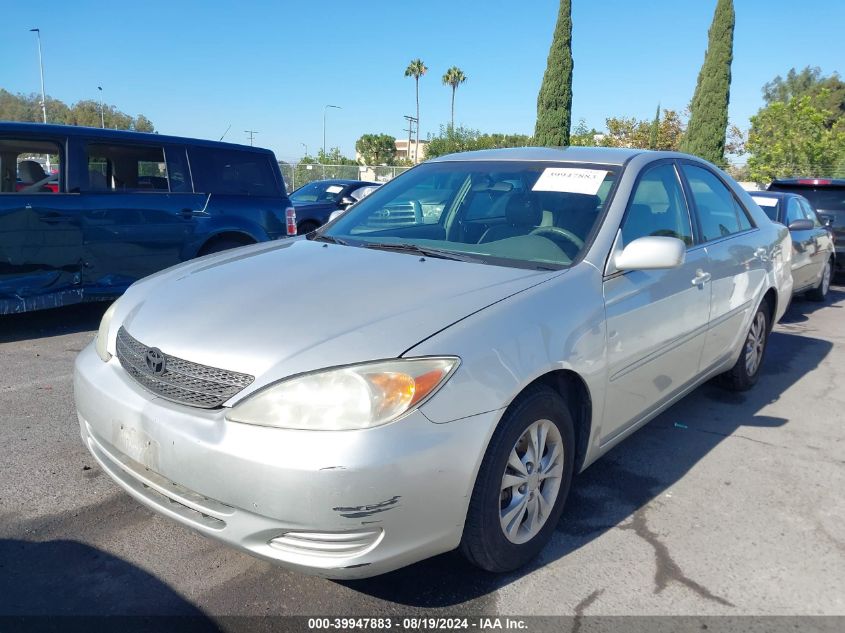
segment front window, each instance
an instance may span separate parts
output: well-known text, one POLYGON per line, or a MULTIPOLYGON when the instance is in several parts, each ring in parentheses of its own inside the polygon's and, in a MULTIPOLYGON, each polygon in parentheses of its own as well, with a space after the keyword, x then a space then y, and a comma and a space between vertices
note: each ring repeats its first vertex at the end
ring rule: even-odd
POLYGON ((568 266, 579 257, 607 203, 611 189, 618 176, 618 168, 584 164, 517 161, 457 161, 425 164, 411 170, 373 192, 335 222, 311 238, 337 241, 353 246, 385 249, 499 265, 552 269, 568 266))
POLYGON ((293 192, 290 196, 291 201, 295 204, 311 203, 316 202, 324 202, 333 203, 339 201, 341 194, 344 189, 344 185, 330 182, 320 182, 318 181, 309 183, 293 192))

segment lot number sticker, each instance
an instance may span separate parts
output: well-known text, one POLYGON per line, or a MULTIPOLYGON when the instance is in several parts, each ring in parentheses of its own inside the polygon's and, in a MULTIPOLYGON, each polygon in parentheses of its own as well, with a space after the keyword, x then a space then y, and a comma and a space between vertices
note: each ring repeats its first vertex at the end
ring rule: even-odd
POLYGON ((604 170, 579 168, 557 168, 546 168, 533 186, 531 191, 562 192, 595 195, 598 191, 608 172, 604 170))
POLYGON ((326 191, 329 193, 339 193, 344 188, 341 186, 336 185, 332 185, 328 187, 327 187, 326 191))

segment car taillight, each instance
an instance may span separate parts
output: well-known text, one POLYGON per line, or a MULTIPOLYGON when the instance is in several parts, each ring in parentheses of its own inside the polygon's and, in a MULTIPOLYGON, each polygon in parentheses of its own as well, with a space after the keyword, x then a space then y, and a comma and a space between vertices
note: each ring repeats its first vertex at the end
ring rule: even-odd
POLYGON ((828 185, 832 184, 832 181, 828 179, 799 179, 797 184, 808 185, 828 185))
POLYGON ((286 232, 288 236, 294 236, 297 234, 296 217, 296 213, 294 207, 289 207, 285 210, 286 224, 286 232))

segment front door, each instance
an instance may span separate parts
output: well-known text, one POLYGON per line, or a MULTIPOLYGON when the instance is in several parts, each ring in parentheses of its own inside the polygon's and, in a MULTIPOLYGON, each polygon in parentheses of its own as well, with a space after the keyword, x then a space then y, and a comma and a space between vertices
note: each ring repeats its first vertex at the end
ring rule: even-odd
POLYGON ((605 419, 601 443, 611 441, 681 390, 697 376, 705 337, 710 305, 709 259, 704 248, 694 247, 690 216, 675 165, 669 161, 650 168, 640 177, 623 221, 617 243, 619 249, 637 238, 647 236, 667 236, 679 238, 688 245, 685 263, 675 269, 616 272, 607 277, 604 282, 608 345, 608 382, 605 419))
POLYGON ((64 150, 62 142, 16 138, 0 138, 0 313, 58 305, 80 299, 82 260, 82 233, 79 195, 64 193, 65 184, 62 175, 64 150))

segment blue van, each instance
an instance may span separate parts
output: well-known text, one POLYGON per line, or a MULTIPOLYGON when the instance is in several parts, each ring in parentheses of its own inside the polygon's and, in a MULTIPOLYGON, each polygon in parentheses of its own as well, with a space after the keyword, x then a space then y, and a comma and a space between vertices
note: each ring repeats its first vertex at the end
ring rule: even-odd
POLYGON ((270 150, 226 143, 133 132, 69 126, 0 122, 0 315, 54 307, 84 301, 114 298, 141 277, 194 257, 244 245, 296 234, 295 212, 286 191, 276 158, 270 150))

